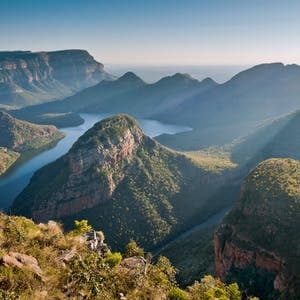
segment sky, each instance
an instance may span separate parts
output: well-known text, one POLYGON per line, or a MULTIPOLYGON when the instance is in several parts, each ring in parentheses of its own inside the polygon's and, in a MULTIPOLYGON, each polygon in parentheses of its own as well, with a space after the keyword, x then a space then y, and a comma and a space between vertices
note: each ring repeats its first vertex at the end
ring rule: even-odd
POLYGON ((151 0, 0 0, 0 50, 23 50, 42 51, 65 49, 86 49, 99 61, 105 64, 157 65, 247 65, 277 61, 300 64, 300 1, 294 0, 151 0))

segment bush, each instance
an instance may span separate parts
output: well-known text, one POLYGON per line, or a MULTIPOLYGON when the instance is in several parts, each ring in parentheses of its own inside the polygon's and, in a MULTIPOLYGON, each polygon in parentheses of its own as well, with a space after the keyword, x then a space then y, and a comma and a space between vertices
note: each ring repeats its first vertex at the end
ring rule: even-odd
POLYGON ((122 256, 120 252, 116 252, 114 253, 108 252, 107 254, 106 252, 105 258, 105 262, 108 263, 108 264, 111 268, 117 266, 122 260, 122 256))
POLYGON ((188 299, 186 293, 182 290, 178 288, 172 288, 169 293, 168 295, 168 299, 171 300, 186 300, 188 299))
POLYGON ((82 221, 75 220, 74 225, 74 230, 72 232, 79 235, 80 234, 87 232, 93 229, 92 228, 88 223, 88 220, 80 220, 82 221))
POLYGON ((144 250, 138 246, 136 242, 134 240, 130 240, 126 247, 126 251, 125 256, 127 257, 140 256, 144 256, 144 250))

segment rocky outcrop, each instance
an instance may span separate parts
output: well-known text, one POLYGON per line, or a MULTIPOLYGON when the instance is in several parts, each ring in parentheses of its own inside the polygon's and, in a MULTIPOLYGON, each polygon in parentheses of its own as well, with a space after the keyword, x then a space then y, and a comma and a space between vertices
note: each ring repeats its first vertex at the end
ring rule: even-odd
MULTIPOLYGON (((126 174, 125 172, 133 159, 133 155, 140 144, 142 140, 143 134, 140 128, 133 126, 128 128, 126 123, 124 130, 120 136, 114 136, 107 138, 106 143, 100 144, 95 147, 90 147, 86 150, 79 144, 89 143, 89 138, 86 140, 80 139, 68 155, 63 158, 63 164, 68 168, 68 181, 58 191, 53 193, 46 206, 34 211, 32 216, 35 220, 44 221, 48 220, 49 216, 56 219, 66 216, 73 215, 85 209, 92 208, 111 199, 113 193, 126 174), (87 184, 86 188, 82 188, 83 184, 87 184), (56 205, 52 205, 55 201, 56 205)), ((121 124, 127 121, 121 120, 121 124)))
POLYGON ((43 52, 18 51, 16 52, 0 52, 0 103, 8 105, 21 106, 38 103, 65 97, 80 90, 98 83, 104 79, 109 79, 110 77, 104 70, 103 64, 96 62, 88 52, 83 50, 63 50, 65 51, 43 52))
POLYGON ((9 266, 14 267, 18 269, 26 269, 36 274, 37 276, 42 277, 42 271, 38 264, 38 261, 33 257, 32 256, 16 252, 8 252, 10 253, 4 255, 0 260, 0 261, 4 266, 9 267, 9 266))
POLYGON ((241 199, 219 227, 215 234, 214 240, 216 273, 223 279, 235 278, 248 288, 256 284, 256 289, 260 288, 266 290, 270 288, 270 294, 257 295, 271 299, 278 299, 274 295, 278 293, 289 299, 298 299, 300 293, 299 288, 300 256, 299 247, 300 237, 299 232, 300 200, 300 162, 289 159, 270 159, 260 164, 250 173, 242 190, 241 199), (267 277, 272 285, 261 287, 259 282, 266 282, 267 277), (261 280, 261 274, 264 274, 264 280, 261 280), (250 267, 252 271, 248 272, 250 267))

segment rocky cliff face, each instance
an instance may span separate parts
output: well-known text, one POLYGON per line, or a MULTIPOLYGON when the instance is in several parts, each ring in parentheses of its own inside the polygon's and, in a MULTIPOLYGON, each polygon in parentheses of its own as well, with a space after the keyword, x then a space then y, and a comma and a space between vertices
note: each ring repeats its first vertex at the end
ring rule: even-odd
POLYGON ((215 233, 215 258, 217 275, 224 279, 236 279, 249 290, 261 297, 271 299, 277 299, 281 296, 285 299, 299 299, 300 293, 299 287, 300 259, 299 245, 300 239, 299 229, 300 225, 300 162, 289 159, 270 159, 260 164, 249 175, 243 188, 241 198, 237 205, 228 215, 215 233))
MULTIPOLYGON (((53 193, 46 206, 34 211, 32 216, 36 220, 46 220, 50 218, 60 218, 66 216, 73 215, 85 209, 92 208, 111 199, 113 193, 118 185, 124 177, 128 168, 134 157, 136 150, 141 144, 143 138, 143 134, 140 128, 136 126, 129 126, 131 120, 122 118, 117 120, 120 131, 111 137, 106 137, 102 135, 105 139, 105 143, 94 143, 93 138, 89 133, 78 141, 69 154, 63 158, 63 165, 67 167, 69 175, 68 180, 62 188, 53 193), (86 150, 85 145, 91 143, 86 150), (57 205, 53 206, 53 199, 57 205)), ((109 130, 109 128, 101 128, 98 137, 101 141, 101 131, 109 130)))
POLYGON ((15 213, 32 217, 35 221, 43 221, 51 219, 61 220, 67 228, 76 219, 87 219, 95 226, 102 229, 110 235, 110 243, 114 246, 123 247, 131 237, 137 240, 144 246, 151 247, 159 244, 169 236, 200 221, 219 208, 225 203, 216 201, 208 201, 222 184, 221 175, 203 169, 184 156, 166 149, 150 138, 144 135, 137 122, 127 115, 118 115, 102 121, 86 132, 73 146, 67 154, 55 162, 43 168, 35 174, 29 185, 14 202, 13 209, 15 213), (113 234, 118 231, 118 235, 113 234))
POLYGON ((0 103, 13 106, 22 106, 39 103, 65 97, 87 87, 96 84, 104 79, 108 79, 111 77, 104 70, 103 64, 96 62, 93 58, 87 51, 79 50, 64 50, 66 51, 44 52, 33 53, 28 51, 10 52, 0 52, 0 103))

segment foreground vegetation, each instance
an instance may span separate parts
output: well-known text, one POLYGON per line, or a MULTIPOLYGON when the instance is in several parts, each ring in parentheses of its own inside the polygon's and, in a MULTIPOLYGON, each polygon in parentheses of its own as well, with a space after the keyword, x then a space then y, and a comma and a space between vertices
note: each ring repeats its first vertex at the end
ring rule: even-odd
POLYGON ((212 299, 237 300, 242 298, 237 284, 226 285, 208 274, 185 290, 180 289, 177 284, 175 278, 176 271, 167 258, 161 256, 155 263, 151 263, 151 256, 147 254, 132 241, 127 246, 124 254, 108 252, 103 256, 89 249, 82 234, 90 228, 85 221, 77 222, 74 230, 64 235, 61 227, 58 223, 51 221, 46 224, 35 224, 30 219, 0 214, 0 299, 120 299, 122 294, 128 299, 174 299, 207 300, 212 299))

